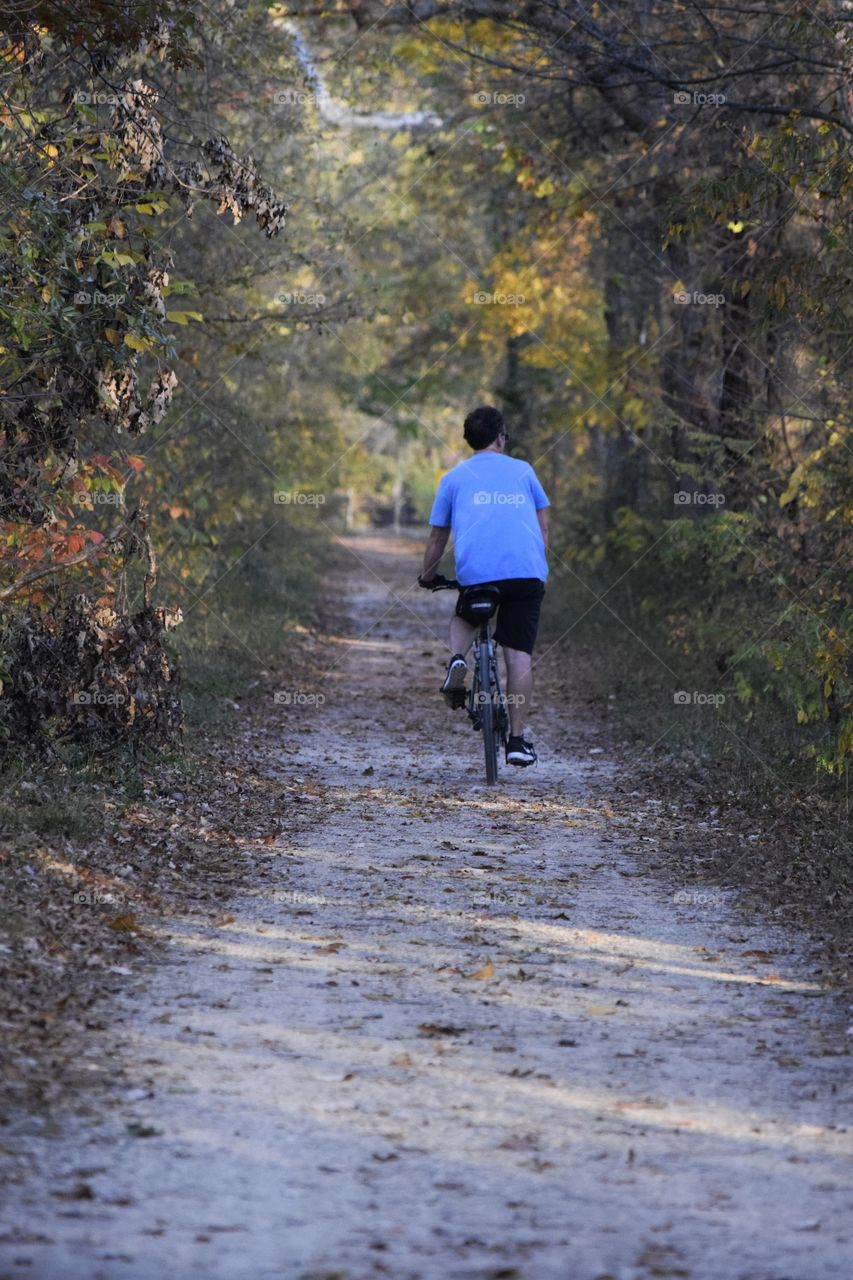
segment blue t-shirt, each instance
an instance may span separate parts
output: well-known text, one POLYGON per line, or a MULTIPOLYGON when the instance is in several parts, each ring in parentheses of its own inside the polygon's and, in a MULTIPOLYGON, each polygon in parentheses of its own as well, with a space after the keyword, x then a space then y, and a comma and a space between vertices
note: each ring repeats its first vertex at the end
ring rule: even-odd
POLYGON ((544 581, 548 575, 544 543, 536 512, 550 504, 532 468, 528 463, 491 450, 485 450, 474 454, 445 474, 439 484, 430 517, 431 526, 452 528, 457 578, 461 586, 513 578, 537 578, 544 581))

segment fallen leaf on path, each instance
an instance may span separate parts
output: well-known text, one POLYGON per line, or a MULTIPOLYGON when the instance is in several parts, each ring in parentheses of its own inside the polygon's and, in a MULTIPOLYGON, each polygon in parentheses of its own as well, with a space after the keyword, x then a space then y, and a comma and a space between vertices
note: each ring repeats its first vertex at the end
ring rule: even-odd
POLYGON ((162 1131, 158 1130, 153 1126, 145 1124, 141 1122, 130 1122, 126 1126, 128 1132, 131 1136, 139 1138, 147 1138, 157 1136, 161 1136, 162 1131))
POLYGON ((54 1240, 46 1236, 14 1228, 10 1231, 0 1235, 0 1244, 24 1245, 47 1244, 53 1244, 54 1240))
POLYGON ((317 946, 312 949, 319 954, 336 954, 341 948, 346 946, 346 944, 342 942, 333 942, 326 945, 317 946))
POLYGON ((538 1139, 535 1135, 529 1134, 524 1135, 511 1135, 498 1145, 500 1149, 513 1150, 536 1150, 538 1146, 538 1139))
POLYGON ((67 1200, 95 1200, 95 1195, 91 1187, 88 1183, 82 1182, 77 1184, 69 1190, 55 1191, 50 1193, 52 1197, 67 1200))
POLYGON ((482 968, 467 976, 471 979, 476 980, 488 980, 495 976, 495 968, 493 962, 489 961, 482 968))
POLYGON ((466 1029, 447 1024, 424 1023, 419 1025, 419 1030, 424 1036, 435 1037, 447 1035, 463 1035, 466 1029))
POLYGON ((110 923, 110 928, 119 932, 138 932, 140 927, 133 914, 128 913, 114 918, 110 923))
POLYGON ((614 1007, 602 1005, 591 1005, 585 1007, 584 1012, 591 1016, 605 1016, 614 1014, 616 1011, 614 1007))

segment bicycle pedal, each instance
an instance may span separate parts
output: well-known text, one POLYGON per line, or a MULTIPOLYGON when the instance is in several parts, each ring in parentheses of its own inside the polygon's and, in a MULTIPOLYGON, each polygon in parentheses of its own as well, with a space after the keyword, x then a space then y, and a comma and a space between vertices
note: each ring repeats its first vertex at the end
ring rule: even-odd
POLYGON ((450 691, 450 705, 453 710, 461 709, 466 706, 467 698, 467 692, 463 689, 450 691))

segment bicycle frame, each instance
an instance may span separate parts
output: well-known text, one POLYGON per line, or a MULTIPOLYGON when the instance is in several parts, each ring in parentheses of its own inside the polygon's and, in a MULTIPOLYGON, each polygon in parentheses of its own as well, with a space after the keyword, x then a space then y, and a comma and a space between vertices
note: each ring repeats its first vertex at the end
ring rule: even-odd
MULTIPOLYGON (((468 695, 466 709, 474 729, 482 732, 484 745, 486 781, 490 784, 497 782, 499 746, 506 747, 509 723, 505 699, 501 689, 496 647, 492 632, 491 619, 496 606, 493 601, 490 613, 480 617, 473 643, 474 673, 471 690, 468 695)), ((458 589, 459 585, 455 580, 443 580, 434 590, 458 589)))
POLYGON ((490 619, 483 619, 473 643, 474 673, 468 700, 467 712, 474 729, 483 732, 487 783, 492 784, 497 781, 499 751, 501 747, 505 748, 507 740, 508 718, 505 702, 501 687, 496 645, 493 638, 490 619))

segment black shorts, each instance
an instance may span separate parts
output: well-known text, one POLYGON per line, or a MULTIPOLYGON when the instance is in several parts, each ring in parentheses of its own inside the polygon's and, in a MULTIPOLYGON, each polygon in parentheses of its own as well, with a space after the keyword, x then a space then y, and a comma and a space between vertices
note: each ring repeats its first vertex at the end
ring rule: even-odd
MULTIPOLYGON (((542 600, 545 593, 545 583, 537 578, 515 578, 479 584, 475 586, 494 586, 501 590, 495 632, 495 640, 506 647, 532 654, 537 636, 542 600)), ((463 598, 461 591, 456 606, 456 614, 462 616, 460 606, 463 598)))

